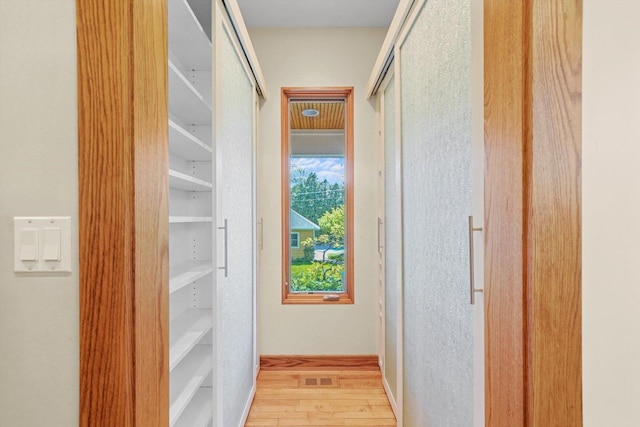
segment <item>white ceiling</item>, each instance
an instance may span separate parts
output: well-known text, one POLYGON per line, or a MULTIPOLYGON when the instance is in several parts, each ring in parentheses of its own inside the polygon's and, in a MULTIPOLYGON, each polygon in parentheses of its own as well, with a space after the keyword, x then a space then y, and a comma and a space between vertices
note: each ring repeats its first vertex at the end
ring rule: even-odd
POLYGON ((266 27, 389 27, 398 4, 399 0, 237 0, 247 28, 266 27))

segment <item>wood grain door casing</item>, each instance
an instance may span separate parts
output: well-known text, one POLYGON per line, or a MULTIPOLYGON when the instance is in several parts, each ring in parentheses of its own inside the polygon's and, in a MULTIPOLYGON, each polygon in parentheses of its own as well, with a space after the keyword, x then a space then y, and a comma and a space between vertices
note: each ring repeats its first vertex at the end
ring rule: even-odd
POLYGON ((519 2, 487 0, 485 4, 485 223, 486 361, 486 424, 490 426, 520 425, 533 426, 582 426, 581 341, 581 177, 580 173, 581 121, 581 72, 582 0, 530 0, 519 2))
POLYGON ((153 426, 168 425, 169 406, 168 327, 168 175, 167 48, 167 0, 132 1, 93 0, 77 1, 79 186, 80 350, 80 426, 153 426))

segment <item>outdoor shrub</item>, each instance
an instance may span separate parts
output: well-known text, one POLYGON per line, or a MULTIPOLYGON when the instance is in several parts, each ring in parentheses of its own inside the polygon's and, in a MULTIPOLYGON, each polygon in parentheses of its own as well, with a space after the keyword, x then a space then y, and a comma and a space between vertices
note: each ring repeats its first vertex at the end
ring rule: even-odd
POLYGON ((316 291, 335 292, 339 292, 343 290, 342 274, 344 270, 343 264, 315 262, 307 269, 299 274, 292 276, 292 280, 291 287, 293 291, 311 292, 316 291))
POLYGON ((308 238, 303 241, 301 245, 302 245, 304 257, 303 256, 304 261, 309 262, 313 261, 315 254, 315 246, 314 242, 312 238, 308 238))
POLYGON ((344 252, 340 253, 333 253, 328 255, 329 260, 338 261, 344 261, 344 252))

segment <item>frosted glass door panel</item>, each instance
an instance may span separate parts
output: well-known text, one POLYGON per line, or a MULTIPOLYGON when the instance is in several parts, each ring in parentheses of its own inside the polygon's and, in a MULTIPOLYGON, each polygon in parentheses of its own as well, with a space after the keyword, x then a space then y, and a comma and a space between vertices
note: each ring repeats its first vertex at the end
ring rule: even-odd
POLYGON ((218 226, 222 226, 225 218, 227 222, 227 238, 224 242, 224 231, 219 231, 219 260, 227 266, 227 276, 221 271, 219 278, 222 295, 222 332, 223 354, 222 366, 223 384, 223 409, 224 426, 235 426, 239 424, 253 385, 254 366, 253 359, 253 290, 254 256, 253 227, 254 221, 253 172, 253 87, 231 40, 223 25, 221 37, 221 91, 220 132, 216 147, 220 161, 218 165, 218 181, 219 201, 218 226))
POLYGON ((463 0, 453 2, 430 0, 425 2, 415 23, 400 50, 402 153, 404 320, 404 425, 408 427, 437 426, 454 426, 465 427, 473 425, 473 309, 469 303, 468 216, 472 211, 471 87, 470 2, 463 0))
POLYGON ((399 193, 396 182, 396 141, 395 134, 396 130, 395 123, 395 78, 391 78, 384 91, 383 115, 384 119, 384 140, 385 162, 384 166, 385 186, 385 219, 384 223, 385 229, 384 233, 385 239, 385 340, 385 370, 384 374, 391 393, 397 402, 397 373, 398 354, 397 350, 398 340, 397 328, 398 304, 397 294, 398 290, 398 268, 401 240, 399 215, 400 211, 399 193))

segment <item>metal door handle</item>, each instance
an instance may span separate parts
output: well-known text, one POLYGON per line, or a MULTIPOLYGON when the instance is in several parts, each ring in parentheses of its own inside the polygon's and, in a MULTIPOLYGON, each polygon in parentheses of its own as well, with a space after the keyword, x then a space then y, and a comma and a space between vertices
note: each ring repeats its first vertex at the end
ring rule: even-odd
POLYGON ((475 292, 483 292, 483 289, 475 289, 474 266, 474 231, 481 231, 484 229, 481 227, 474 227, 473 222, 473 216, 468 216, 469 240, 469 255, 470 277, 470 304, 473 305, 475 304, 475 292))
POLYGON ((383 224, 383 220, 379 217, 377 219, 377 232, 378 252, 381 253, 382 253, 381 234, 381 225, 383 224))
POLYGON ((224 270, 224 277, 228 277, 228 224, 227 219, 224 219, 224 224, 222 227, 218 227, 218 230, 222 230, 224 231, 223 235, 224 237, 223 254, 224 258, 223 266, 217 268, 220 270, 224 270))

